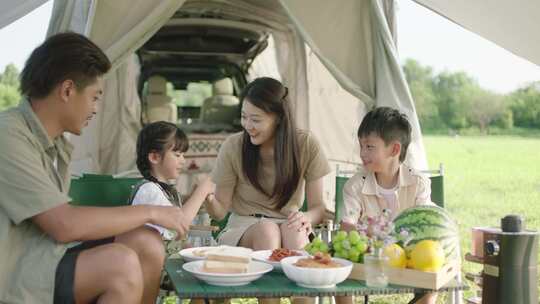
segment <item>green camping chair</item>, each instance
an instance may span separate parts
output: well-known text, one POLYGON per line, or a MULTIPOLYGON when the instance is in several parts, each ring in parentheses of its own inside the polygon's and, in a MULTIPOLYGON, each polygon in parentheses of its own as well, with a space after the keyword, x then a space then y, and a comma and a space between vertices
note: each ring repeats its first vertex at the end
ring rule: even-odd
POLYGON ((87 174, 83 174, 83 176, 71 181, 69 196, 72 198, 71 205, 86 206, 113 207, 128 205, 129 199, 134 186, 142 180, 142 178, 136 178, 126 177, 116 178, 111 175, 87 174))
POLYGON ((422 173, 426 173, 430 175, 429 177, 431 182, 431 198, 432 202, 441 207, 444 208, 445 203, 444 196, 444 174, 443 165, 441 162, 439 165, 439 169, 431 170, 421 171, 422 173))

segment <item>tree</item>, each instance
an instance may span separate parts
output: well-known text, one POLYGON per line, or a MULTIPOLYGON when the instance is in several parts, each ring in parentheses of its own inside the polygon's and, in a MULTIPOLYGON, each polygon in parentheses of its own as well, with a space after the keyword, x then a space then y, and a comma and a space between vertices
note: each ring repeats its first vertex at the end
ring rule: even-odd
POLYGON ((16 66, 15 66, 12 62, 5 67, 4 71, 0 76, 0 83, 5 85, 10 86, 17 88, 19 87, 19 72, 16 66))
POLYGON ((433 81, 434 77, 432 68, 427 66, 422 66, 420 63, 413 59, 407 59, 403 67, 404 72, 411 92, 421 126, 425 129, 439 129, 445 126, 440 118, 435 95, 433 91, 433 81))
POLYGON ((17 88, 12 86, 10 86, 0 83, 0 111, 2 111, 6 109, 14 106, 17 105, 21 97, 17 88))
POLYGON ((540 128, 540 82, 535 82, 515 91, 508 96, 510 103, 510 107, 513 113, 514 123, 516 126, 525 127, 540 128))
POLYGON ((467 112, 470 108, 471 97, 479 90, 481 89, 475 80, 463 72, 452 73, 445 71, 435 77, 433 89, 437 100, 437 104, 439 111, 439 115, 449 128, 459 129, 469 127, 467 112))
POLYGON ((14 64, 8 64, 5 68, 3 73, 0 74, 0 111, 2 111, 13 106, 17 105, 21 97, 19 91, 19 72, 14 64))
POLYGON ((505 114, 506 106, 503 96, 491 92, 480 88, 470 96, 469 108, 467 112, 470 120, 472 124, 477 125, 482 133, 487 134, 489 133, 489 127, 491 123, 505 114))

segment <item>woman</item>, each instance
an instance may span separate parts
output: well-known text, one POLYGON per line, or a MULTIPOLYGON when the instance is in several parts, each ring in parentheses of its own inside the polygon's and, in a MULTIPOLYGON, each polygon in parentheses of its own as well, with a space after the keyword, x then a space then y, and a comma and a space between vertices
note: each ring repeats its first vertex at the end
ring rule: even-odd
POLYGON ((323 177, 330 172, 330 167, 316 139, 307 131, 297 130, 291 111, 291 103, 288 97, 288 89, 275 79, 265 77, 257 79, 247 85, 240 97, 242 104, 241 124, 245 131, 230 136, 222 145, 212 177, 216 185, 215 196, 210 196, 206 205, 209 214, 216 219, 223 219, 230 210, 232 213, 226 226, 218 238, 219 243, 235 246, 241 246, 259 250, 282 248, 301 249, 309 242, 308 236, 313 225, 321 222, 325 213, 325 207, 323 201, 323 177), (304 189, 307 196, 307 212, 300 212, 303 203, 304 189))

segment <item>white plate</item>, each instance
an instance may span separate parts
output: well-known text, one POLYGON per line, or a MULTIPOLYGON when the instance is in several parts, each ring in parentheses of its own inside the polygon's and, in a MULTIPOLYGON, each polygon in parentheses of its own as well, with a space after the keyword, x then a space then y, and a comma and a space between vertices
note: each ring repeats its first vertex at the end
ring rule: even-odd
MULTIPOLYGON (((270 256, 273 250, 262 250, 258 251, 254 251, 251 255, 252 259, 253 259, 267 263, 273 266, 274 270, 278 271, 282 271, 282 267, 280 262, 272 261, 268 259, 270 256)), ((303 256, 307 256, 310 255, 306 252, 302 250, 293 250, 299 253, 303 256)))
POLYGON ((183 269, 192 274, 198 279, 206 282, 207 284, 221 286, 239 286, 246 285, 255 280, 260 278, 266 273, 272 271, 272 266, 263 262, 251 261, 247 273, 228 274, 218 273, 211 273, 202 271, 203 263, 206 261, 200 260, 183 264, 183 269))
MULTIPOLYGON (((215 246, 197 247, 183 249, 179 251, 180 256, 187 262, 195 261, 200 260, 205 260, 208 253, 213 252, 217 252, 229 250, 238 250, 243 247, 238 247, 223 245, 219 246, 215 246)), ((246 251, 245 255, 249 255, 252 251, 251 249, 245 248, 241 250, 246 251)))
POLYGON ((179 251, 180 256, 184 259, 184 261, 188 262, 207 259, 206 258, 206 254, 205 253, 211 250, 215 250, 219 247, 215 246, 213 247, 196 247, 183 249, 179 251), (199 255, 200 252, 203 255, 199 255))

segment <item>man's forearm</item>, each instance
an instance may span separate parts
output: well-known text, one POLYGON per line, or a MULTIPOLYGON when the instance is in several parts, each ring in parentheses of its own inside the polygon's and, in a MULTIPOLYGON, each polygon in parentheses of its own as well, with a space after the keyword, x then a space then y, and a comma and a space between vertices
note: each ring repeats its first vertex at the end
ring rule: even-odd
POLYGON ((61 227, 66 230, 61 235, 61 241, 67 242, 76 241, 92 240, 115 236, 129 231, 153 221, 152 210, 153 207, 144 205, 139 205, 135 206, 113 207, 108 208, 100 207, 83 207, 71 206, 65 210, 61 220, 62 222, 61 227))

